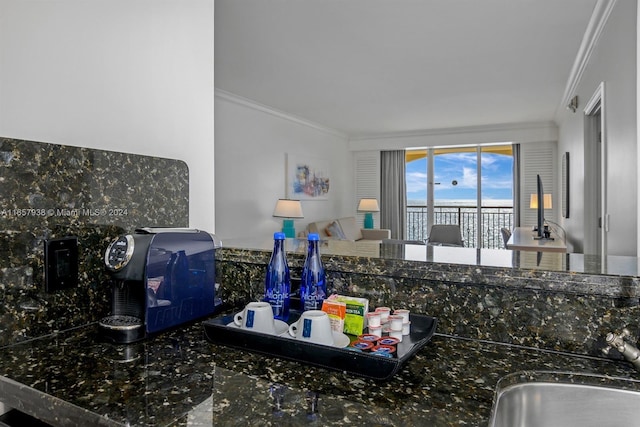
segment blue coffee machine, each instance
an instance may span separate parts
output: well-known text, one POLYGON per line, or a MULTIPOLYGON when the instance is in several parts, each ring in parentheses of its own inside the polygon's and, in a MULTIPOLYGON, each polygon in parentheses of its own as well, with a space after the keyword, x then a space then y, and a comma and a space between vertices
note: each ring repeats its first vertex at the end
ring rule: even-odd
POLYGON ((116 343, 129 343, 141 340, 150 335, 214 313, 215 305, 215 249, 220 246, 215 236, 204 231, 192 229, 158 228, 141 228, 130 234, 120 236, 109 245, 105 253, 105 264, 112 280, 112 313, 99 321, 100 336, 116 343))

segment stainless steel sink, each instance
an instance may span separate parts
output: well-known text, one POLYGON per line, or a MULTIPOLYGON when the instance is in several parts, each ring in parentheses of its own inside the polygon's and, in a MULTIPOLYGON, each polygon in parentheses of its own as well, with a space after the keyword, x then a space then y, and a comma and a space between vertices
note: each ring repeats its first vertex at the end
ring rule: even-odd
POLYGON ((539 372, 513 374, 501 379, 496 390, 489 427, 591 427, 640 425, 640 382, 632 380, 582 374, 539 372))

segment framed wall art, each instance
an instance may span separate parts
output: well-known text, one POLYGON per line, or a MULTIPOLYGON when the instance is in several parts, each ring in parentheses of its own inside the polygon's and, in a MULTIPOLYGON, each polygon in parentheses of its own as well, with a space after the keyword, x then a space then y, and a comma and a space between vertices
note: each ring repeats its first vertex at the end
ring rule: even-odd
POLYGON ((328 200, 331 190, 330 164, 328 160, 324 159, 297 155, 287 154, 286 159, 287 181, 287 197, 291 199, 306 200, 328 200))

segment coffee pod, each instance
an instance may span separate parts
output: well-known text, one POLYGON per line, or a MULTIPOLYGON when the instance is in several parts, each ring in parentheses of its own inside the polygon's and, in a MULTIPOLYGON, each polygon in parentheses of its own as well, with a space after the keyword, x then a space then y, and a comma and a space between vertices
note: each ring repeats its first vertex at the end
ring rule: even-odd
POLYGON ((401 342, 403 338, 403 331, 402 329, 397 331, 393 330, 390 330, 389 333, 389 338, 394 338, 401 342))
POLYGON ((389 325, 390 331, 402 331, 403 319, 403 317, 398 315, 393 315, 389 316, 389 325))
POLYGON ((377 337, 381 337, 383 328, 382 326, 370 326, 368 329, 370 335, 376 336, 377 337))
POLYGON ((359 349, 362 351, 369 351, 374 347, 374 343, 371 341, 365 341, 359 340, 352 343, 351 346, 352 347, 359 349))
POLYGON ((403 329, 402 334, 405 335, 409 335, 410 333, 410 328, 411 322, 408 322, 403 324, 403 329))
POLYGON ((369 312, 366 314, 367 322, 367 326, 370 327, 374 327, 381 326, 381 313, 379 312, 369 312))
POLYGON ((395 311, 394 309, 393 315, 399 315, 403 317, 403 323, 405 324, 410 322, 410 311, 407 309, 396 309, 395 311))
POLYGON ((387 337, 383 337, 377 340, 377 344, 380 345, 386 345, 393 346, 397 345, 400 341, 399 339, 394 337, 389 336, 387 337))
POLYGON ((375 342, 377 341, 379 337, 377 335, 373 334, 362 334, 358 336, 358 340, 362 341, 366 341, 375 342))
POLYGON ((395 353, 396 349, 396 347, 395 346, 385 345, 379 344, 381 345, 376 345, 372 347, 371 351, 374 352, 382 352, 391 354, 395 353))
POLYGON ((391 311, 392 310, 388 307, 379 307, 375 309, 375 312, 380 314, 381 318, 381 323, 383 324, 387 322, 391 311))

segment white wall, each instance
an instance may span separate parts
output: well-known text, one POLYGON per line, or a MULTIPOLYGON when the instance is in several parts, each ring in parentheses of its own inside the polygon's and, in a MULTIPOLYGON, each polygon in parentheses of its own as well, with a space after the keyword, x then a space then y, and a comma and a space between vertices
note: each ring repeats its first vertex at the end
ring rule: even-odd
POLYGON ((0 136, 185 160, 190 169, 190 226, 214 232, 214 3, 210 0, 0 0, 0 136))
POLYGON ((638 189, 637 185, 636 72, 636 37, 637 5, 635 0, 618 0, 608 20, 605 28, 592 54, 576 90, 579 100, 579 107, 576 114, 564 109, 559 116, 560 134, 558 152, 570 152, 570 217, 562 222, 575 248, 580 248, 584 239, 584 196, 585 192, 584 181, 585 172, 584 163, 584 107, 597 89, 601 82, 605 82, 606 138, 608 146, 607 173, 607 204, 610 217, 610 230, 607 237, 609 255, 637 256, 637 203, 638 189))
POLYGON ((331 161, 331 184, 330 196, 327 201, 302 201, 304 219, 295 221, 296 232, 303 230, 309 222, 356 214, 356 205, 353 199, 351 156, 347 149, 347 137, 328 129, 324 129, 229 94, 220 93, 216 98, 216 128, 215 132, 216 144, 215 168, 216 184, 216 234, 223 239, 255 236, 271 239, 273 232, 281 230, 282 220, 272 216, 277 199, 286 197, 286 180, 285 163, 286 153, 331 161))

